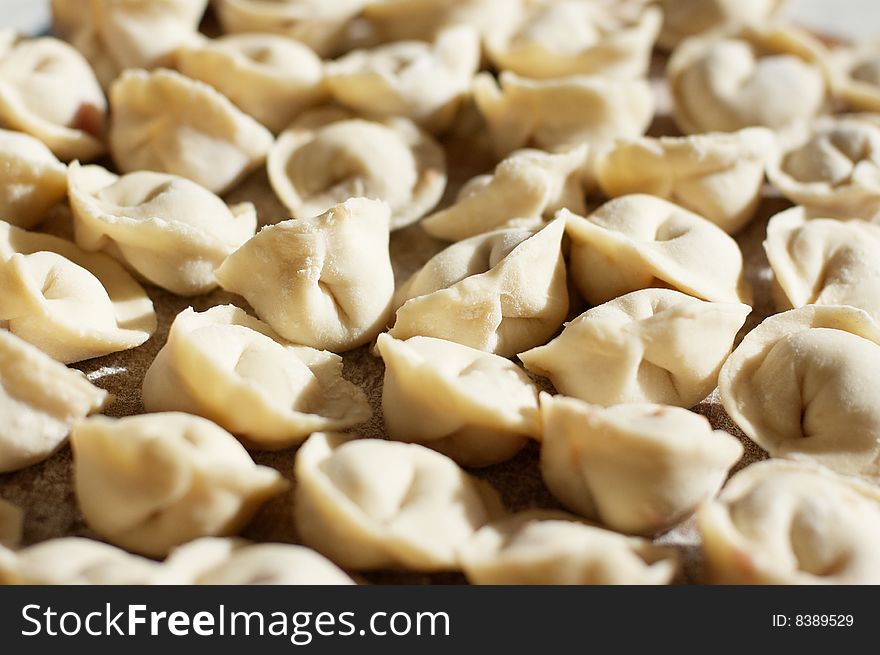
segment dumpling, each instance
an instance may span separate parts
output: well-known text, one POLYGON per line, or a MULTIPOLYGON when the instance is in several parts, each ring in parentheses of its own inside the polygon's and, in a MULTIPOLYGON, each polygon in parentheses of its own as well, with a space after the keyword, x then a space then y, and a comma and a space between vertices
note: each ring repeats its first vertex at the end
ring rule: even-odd
POLYGON ((765 28, 747 27, 732 32, 694 37, 683 42, 673 53, 667 68, 667 78, 673 102, 673 115, 680 129, 687 134, 718 131, 730 132, 751 126, 764 126, 774 130, 782 143, 789 143, 804 133, 809 122, 827 107, 828 86, 822 62, 824 47, 810 36, 791 27, 770 26, 765 28))
POLYGON ((64 42, 50 37, 16 40, 7 32, 0 31, 0 125, 32 135, 47 145, 57 157, 65 161, 73 159, 91 160, 104 152, 103 136, 107 105, 103 92, 90 66, 78 51, 64 42))
POLYGON ((496 67, 527 77, 543 79, 585 74, 631 77, 646 76, 650 62, 651 51, 662 21, 662 12, 655 7, 645 6, 640 2, 633 3, 572 0, 540 0, 531 4, 520 22, 506 30, 500 29, 488 31, 485 44, 489 57, 496 67))
POLYGON ((406 40, 433 40, 440 31, 453 25, 467 25, 476 29, 484 36, 497 29, 512 28, 520 19, 524 10, 525 0, 372 0, 364 8, 364 15, 371 30, 379 40, 386 42, 406 40))
POLYGON ((538 228, 560 208, 566 207, 575 212, 583 212, 585 208, 585 190, 582 183, 582 169, 587 164, 588 146, 584 144, 569 151, 553 154, 531 149, 516 151, 498 164, 492 174, 474 177, 462 187, 454 204, 423 219, 420 224, 427 233, 436 238, 456 241, 494 230, 512 227, 538 228))
POLYGON ((25 231, 0 221, 0 303, 0 326, 28 341, 59 361, 70 363, 136 347, 146 341, 156 329, 156 317, 152 303, 145 291, 117 261, 102 253, 87 253, 68 241, 49 235, 25 231))
POLYGON ((284 130, 301 111, 318 103, 325 98, 324 67, 321 60, 311 49, 294 39, 272 34, 234 34, 214 39, 206 39, 180 48, 176 53, 177 68, 188 77, 208 83, 232 101, 238 107, 275 133, 284 130))
POLYGON ((78 371, 66 367, 8 331, 0 328, 0 473, 21 469, 46 459, 63 444, 71 428, 80 420, 92 413, 101 410, 108 398, 107 392, 94 386, 78 371))
POLYGON ((51 585, 95 584, 100 585, 141 585, 154 583, 161 570, 160 564, 145 558, 127 553, 123 550, 101 542, 78 537, 63 537, 49 540, 33 545, 4 557, 0 556, 0 584, 51 585))
POLYGON ((529 437, 539 438, 538 391, 526 374, 510 360, 446 340, 418 336, 402 341, 381 333, 376 345, 385 365, 382 406, 388 436, 396 440, 423 444, 445 454, 464 466, 486 466, 510 459, 523 447, 529 437))
POLYGON ((853 48, 840 47, 830 52, 830 66, 832 73, 832 82, 835 93, 851 108, 857 111, 880 112, 880 42, 868 42, 853 48))
POLYGON ((598 520, 616 531, 639 534, 652 534, 668 529, 690 516, 700 505, 718 492, 732 467, 743 455, 743 445, 727 432, 713 429, 705 417, 682 408, 653 404, 623 404, 605 408, 593 406, 576 399, 541 393, 542 430, 541 473, 548 490, 567 508, 585 517, 598 520))
POLYGON ((865 312, 852 307, 809 305, 770 317, 749 333, 731 355, 721 370, 719 381, 720 398, 728 414, 748 436, 772 456, 820 463, 840 473, 860 476, 876 482, 880 479, 880 328, 865 312))
POLYGON ((826 117, 817 121, 809 138, 794 147, 780 151, 770 160, 767 170, 769 180, 780 192, 795 203, 825 212, 830 216, 850 218, 880 219, 880 116, 864 115, 835 118, 826 117))
POLYGON ((731 303, 750 302, 751 292, 744 278, 742 254, 736 242, 720 228, 708 220, 663 199, 643 194, 633 194, 610 200, 584 219, 564 209, 558 214, 566 220, 566 231, 571 239, 570 271, 576 288, 591 305, 598 305, 635 290, 652 287, 668 287, 705 300, 731 303))
POLYGON ((876 321, 880 321, 880 227, 861 220, 809 219, 804 208, 795 207, 775 215, 769 222, 764 248, 774 273, 777 306, 782 310, 809 304, 828 305, 849 305, 867 311, 876 321))
POLYGON ((737 303, 707 302, 670 289, 643 289, 630 293, 588 310, 566 325, 562 333, 547 344, 518 355, 530 371, 549 378, 559 392, 595 404, 607 406, 622 403, 660 403, 690 408, 708 396, 716 386, 720 369, 730 352, 737 334, 751 310, 749 306, 737 303))
POLYGON ((0 498, 0 549, 5 548, 12 548, 18 545, 21 540, 22 534, 24 514, 21 509, 9 502, 0 498))
POLYGON ((167 341, 146 373, 143 385, 143 403, 146 411, 182 411, 206 417, 259 449, 278 449, 295 445, 314 431, 329 429, 345 429, 368 420, 371 413, 366 397, 359 388, 342 377, 342 360, 338 355, 286 342, 267 325, 233 305, 222 305, 198 314, 189 308, 178 314, 171 326, 167 341))
POLYGON ((462 567, 471 584, 564 585, 668 584, 679 568, 672 549, 655 546, 646 540, 622 535, 586 524, 563 512, 544 510, 528 510, 489 524, 479 529, 460 549, 462 567))
POLYGON ((205 537, 176 548, 165 561, 163 575, 168 576, 170 581, 204 585, 352 585, 356 583, 347 574, 330 561, 311 549, 298 545, 282 543, 264 543, 252 544, 240 539, 217 538, 205 537))
POLYGON ((671 49, 687 38, 713 31, 728 30, 738 25, 750 24, 755 25, 765 24, 772 21, 787 4, 787 0, 656 0, 663 11, 663 24, 658 43, 666 49, 671 49))
POLYGON ((170 63, 173 53, 180 47, 198 39, 198 27, 209 0, 94 0, 83 2, 68 0, 53 0, 54 28, 83 53, 95 69, 104 86, 108 86, 122 70, 130 68, 152 68, 170 63))
POLYGON ((477 74, 473 88, 474 99, 478 108, 487 121, 491 140, 497 155, 504 156, 518 148, 531 147, 552 151, 587 143, 596 151, 618 137, 637 137, 644 133, 653 118, 654 102, 648 81, 641 79, 617 79, 595 76, 573 76, 548 80, 530 80, 505 70, 499 77, 500 84, 488 73, 477 74))
POLYGON ((0 129, 0 218, 22 228, 32 228, 43 220, 50 209, 65 197, 67 185, 67 169, 41 141, 26 134, 0 129))
POLYGON ((301 41, 323 57, 333 56, 346 43, 351 23, 370 0, 214 0, 215 11, 225 32, 238 33, 270 33, 281 34, 301 41))
POLYGON ((87 524, 103 538, 128 550, 151 556, 163 556, 173 547, 199 537, 234 534, 247 523, 263 502, 284 490, 288 484, 276 470, 254 464, 244 447, 231 435, 206 419, 182 413, 171 412, 133 416, 119 419, 96 417, 79 422, 71 434, 74 463, 74 486, 78 503, 87 524))
POLYGON ((110 147, 115 162, 123 173, 145 170, 157 171, 185 177, 220 195, 228 190, 250 171, 262 164, 273 141, 272 133, 237 108, 224 96, 208 85, 163 68, 152 72, 131 69, 124 72, 113 84, 110 90, 110 103, 113 116, 110 131, 110 147))
POLYGON ((394 299, 396 318, 388 334, 403 341, 416 335, 440 338, 507 357, 545 342, 558 330, 567 314, 569 305, 565 266, 561 245, 564 228, 563 220, 555 220, 536 233, 520 229, 501 230, 470 238, 447 247, 431 259, 397 290, 394 299))
POLYGON ((875 486, 835 474, 822 467, 780 460, 770 460, 749 466, 732 477, 717 499, 704 507, 698 515, 698 524, 703 546, 707 576, 711 582, 729 584, 880 584, 880 497, 875 486))
POLYGON ((504 514, 498 493, 485 482, 468 474, 449 458, 423 446, 375 439, 358 439, 346 434, 316 432, 297 452, 295 464, 296 487, 294 513, 297 530, 305 545, 312 547, 347 569, 359 570, 393 568, 405 568, 422 571, 453 570, 459 568, 458 548, 479 528, 504 514))
POLYGON ((446 185, 445 155, 439 144, 407 119, 397 117, 374 121, 354 117, 347 112, 333 108, 312 111, 302 115, 288 130, 281 134, 269 153, 267 167, 270 184, 278 197, 297 219, 319 214, 353 197, 361 196, 386 201, 391 209, 391 229, 398 229, 414 222, 433 208, 440 200, 446 185))
POLYGON ((773 133, 765 128, 747 128, 731 133, 715 133, 676 137, 619 139, 607 154, 599 160, 596 178, 603 194, 610 198, 636 193, 644 193, 664 198, 708 219, 730 234, 737 232, 752 219, 760 201, 766 161, 775 144, 773 133))
POLYGON ((150 282, 179 295, 203 294, 216 287, 214 272, 228 256, 254 235, 257 223, 256 210, 250 202, 229 207, 216 195, 188 179, 170 174, 141 171, 118 176, 98 166, 82 167, 73 162, 68 177, 69 193, 77 245, 89 251, 102 250, 122 261, 150 282))
POLYGON ((335 352, 350 350, 371 341, 382 331, 392 311, 391 303, 394 292, 394 278, 389 251, 389 208, 385 202, 363 198, 351 198, 316 217, 285 221, 265 227, 226 260, 215 275, 223 289, 240 294, 249 302, 259 316, 284 338, 295 343, 335 352))
POLYGON ((401 41, 366 50, 356 50, 327 65, 327 83, 330 91, 336 101, 354 111, 381 119, 393 116, 403 116, 434 132, 442 131, 451 123, 464 96, 468 94, 480 61, 480 42, 477 33, 469 26, 458 26, 440 32, 433 44, 417 41, 401 41))

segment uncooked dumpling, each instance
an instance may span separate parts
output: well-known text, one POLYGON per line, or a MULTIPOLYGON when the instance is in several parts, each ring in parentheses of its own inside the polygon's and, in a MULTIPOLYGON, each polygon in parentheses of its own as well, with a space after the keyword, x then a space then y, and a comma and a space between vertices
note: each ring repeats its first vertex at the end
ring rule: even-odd
POLYGON ((70 0, 53 0, 53 28, 82 52, 92 65, 103 85, 107 86, 126 68, 151 68, 169 64, 175 51, 180 47, 198 40, 198 27, 209 0, 87 0, 81 3, 70 0))
POLYGON ((377 346, 385 365, 382 399, 383 413, 388 436, 396 440, 423 444, 445 454, 465 466, 487 466, 513 457, 525 444, 528 438, 539 436, 538 391, 525 373, 508 359, 445 340, 418 336, 401 341, 383 333, 378 339, 377 346))
MULTIPOLYGON (((765 128, 747 128, 731 133, 714 133, 675 137, 620 139, 598 163, 597 179, 602 192, 610 198, 633 193, 645 193, 667 199, 710 220, 730 234, 737 232, 753 218, 760 200, 766 161, 774 146, 773 132, 765 128)), ((577 208, 568 207, 577 214, 577 208)))
POLYGON ((30 134, 45 143, 57 157, 65 161, 73 159, 90 160, 103 153, 105 148, 103 142, 107 105, 103 92, 89 65, 78 51, 62 41, 49 37, 17 40, 8 32, 0 31, 0 125, 30 134))
POLYGON ((138 585, 153 584, 161 570, 161 565, 146 558, 130 554, 121 549, 98 541, 77 537, 64 537, 41 542, 16 552, 0 552, 0 584, 39 585, 138 585))
POLYGON ((706 302, 673 290, 663 289, 644 289, 630 293, 588 310, 566 325, 562 333, 550 342, 518 355, 529 370, 550 379, 558 391, 594 404, 607 406, 622 403, 660 403, 690 408, 708 396, 716 386, 720 369, 730 352, 736 335, 751 310, 749 306, 736 303, 706 302))
POLYGON ((448 27, 458 25, 467 25, 476 29, 484 37, 496 29, 511 29, 520 19, 524 10, 525 0, 370 0, 363 9, 368 26, 378 39, 384 42, 407 40, 433 40, 439 32, 448 27))
POLYGON ((215 10, 225 32, 238 33, 271 33, 284 35, 301 41, 323 57, 332 56, 345 46, 351 23, 370 0, 215 0, 215 10))
POLYGON ((176 548, 165 561, 163 574, 171 581, 181 581, 188 584, 211 585, 351 585, 355 583, 349 576, 330 561, 311 549, 298 545, 282 543, 264 543, 252 544, 240 539, 204 537, 176 548))
POLYGON ((273 141, 272 134, 211 86, 163 68, 152 72, 130 68, 113 83, 110 92, 110 102, 113 115, 110 132, 110 147, 115 162, 123 173, 147 170, 162 172, 185 177, 220 195, 228 190, 250 171, 262 164, 273 141))
POLYGON ((840 47, 830 52, 830 65, 832 72, 832 81, 835 92, 852 110, 870 112, 880 112, 880 42, 874 41, 852 47, 840 47))
POLYGON ((8 331, 0 329, 0 473, 21 469, 46 459, 64 443, 71 428, 80 420, 103 407, 109 396, 105 391, 94 386, 78 371, 66 367, 8 331))
POLYGON ((770 181, 779 191, 793 202, 835 217, 848 218, 880 219, 880 115, 854 115, 839 117, 825 117, 816 122, 809 137, 794 147, 777 152, 770 160, 767 171, 770 181))
POLYGON ((828 94, 828 85, 823 64, 824 48, 817 40, 792 27, 771 26, 762 28, 748 27, 731 32, 694 37, 685 41, 675 49, 667 68, 667 77, 673 102, 674 117, 680 129, 688 134, 718 131, 730 132, 751 126, 764 126, 774 130, 782 143, 790 143, 805 132, 810 121, 825 110, 828 94))
POLYGON ((335 352, 350 350, 371 341, 385 326, 392 310, 391 302, 394 291, 394 280, 389 251, 389 207, 383 201, 353 198, 316 217, 286 221, 265 227, 226 260, 217 272, 217 279, 223 288, 244 296, 259 316, 284 338, 292 342, 335 352))
POLYGON ((778 307, 783 310, 810 304, 827 305, 848 305, 865 310, 876 320, 880 322, 880 227, 861 220, 809 219, 804 208, 795 207, 774 216, 769 222, 764 247, 775 276, 778 307))
POLYGON ((807 305, 769 318, 748 334, 727 360, 719 376, 719 389, 722 402, 729 415, 748 436, 772 456, 819 463, 841 473, 860 476, 875 482, 880 480, 880 404, 877 397, 880 384, 880 327, 863 311, 852 307, 807 305))
POLYGON ((654 7, 645 7, 642 3, 602 2, 575 0, 540 0, 531 3, 521 21, 507 29, 490 30, 486 39, 488 55, 497 68, 532 78, 553 78, 583 74, 629 77, 638 77, 647 75, 653 45, 661 26, 662 12, 654 7))
POLYGON ((500 76, 500 83, 487 73, 480 73, 475 80, 473 90, 476 105, 487 121, 493 146, 497 155, 503 156, 519 148, 530 147, 553 151, 587 143, 597 151, 619 137, 637 137, 644 133, 653 118, 654 102, 649 84, 643 79, 616 79, 597 76, 573 76, 548 80, 530 80, 505 70, 500 76))
POLYGON ((66 193, 67 169, 41 141, 26 134, 0 129, 0 218, 22 228, 32 228, 43 220, 50 208, 63 199, 66 193))
POLYGON ((288 485, 277 471, 254 463, 244 448, 232 435, 206 419, 182 413, 168 412, 115 419, 97 417, 84 420, 75 427, 71 435, 74 464, 74 486, 79 506, 88 525, 107 540, 128 550, 151 556, 162 556, 175 546, 202 536, 222 536, 236 533, 247 523, 263 502, 284 490, 288 485))
POLYGON ((304 218, 321 213, 353 197, 366 197, 385 201, 391 209, 391 229, 401 228, 417 220, 433 208, 441 198, 446 184, 445 156, 439 144, 407 119, 398 117, 375 121, 355 117, 345 111, 330 108, 307 112, 280 136, 270 152, 267 165, 270 184, 278 197, 295 218, 304 218))
POLYGON ((699 511, 698 520, 709 581, 727 584, 880 584, 880 494, 875 486, 834 474, 823 467, 774 459, 749 466, 732 477, 718 498, 699 511))
POLYGON ((156 317, 152 303, 145 291, 117 261, 102 253, 87 253, 72 243, 54 236, 26 231, 0 221, 0 303, 0 326, 35 345, 51 356, 65 363, 75 362, 135 347, 146 341, 156 329, 156 317))
MULTIPOLYGON (((18 545, 21 540, 22 534, 24 514, 21 509, 0 497, 0 549, 4 548, 12 548, 18 545)), ((2 555, 0 555, 0 561, 2 561, 2 555)), ((2 568, 2 563, 0 563, 0 568, 2 568)), ((0 573, 0 578, 2 578, 2 573, 0 573)))
POLYGON ((481 235, 453 244, 433 257, 395 293, 396 318, 390 334, 399 340, 418 335, 441 338, 506 357, 546 342, 559 328, 568 311, 569 303, 565 267, 561 246, 564 224, 562 220, 555 220, 536 233, 520 229, 502 230, 481 235))
POLYGON ((566 220, 566 230, 571 239, 570 271, 576 288, 590 304, 598 305, 635 290, 652 287, 668 287, 705 300, 733 303, 750 303, 751 292, 744 278, 742 254, 737 243, 720 228, 708 220, 661 198, 642 194, 633 194, 610 200, 585 218, 564 209, 558 214, 566 220))
POLYGON ((342 360, 338 355, 287 342, 267 325, 233 305, 222 305, 198 314, 189 308, 180 313, 171 325, 167 341, 146 373, 143 386, 143 403, 146 411, 184 411, 208 418, 258 448, 269 449, 285 448, 300 442, 311 433, 319 430, 348 428, 368 420, 371 412, 365 396, 358 387, 342 378, 342 360))
POLYGON ((474 177, 462 187, 454 204, 427 217, 421 223, 422 228, 432 236, 451 241, 456 241, 494 230, 512 227, 537 228, 552 217, 559 208, 566 207, 577 213, 585 211, 585 191, 581 180, 583 167, 587 162, 588 146, 584 144, 569 151, 554 154, 528 149, 516 151, 498 164, 492 174, 474 177))
POLYGON ((210 84, 246 113, 276 133, 286 128, 301 111, 320 102, 326 96, 323 62, 311 49, 296 40, 273 34, 233 34, 215 39, 204 39, 179 49, 176 54, 177 67, 184 75, 210 84))
POLYGON ((294 509, 297 530, 303 541, 347 569, 362 570, 401 567, 421 571, 455 570, 459 567, 458 549, 476 530, 504 514, 497 492, 486 483, 468 474, 447 457, 423 446, 375 439, 359 439, 336 433, 316 433, 296 452, 295 473, 297 482, 294 509))
POLYGON ((755 25, 766 24, 776 17, 787 3, 787 0, 656 0, 663 12, 663 26, 657 43, 667 49, 671 49, 687 38, 712 31, 729 30, 739 25, 750 24, 755 25))
POLYGON ((655 546, 646 540, 622 535, 586 524, 563 512, 544 510, 528 510, 489 524, 477 531, 460 550, 463 570, 471 584, 564 585, 668 584, 677 571, 677 562, 672 549, 655 546))
POLYGON ((478 69, 480 57, 480 44, 478 34, 468 26, 458 26, 439 33, 434 44, 417 41, 402 41, 388 44, 369 50, 356 50, 327 65, 327 83, 335 101, 361 114, 380 118, 403 116, 434 132, 443 131, 454 118, 462 98, 469 92, 472 80, 478 69))
POLYGON ((723 431, 713 430, 707 418, 682 408, 655 404, 623 404, 603 409, 575 399, 541 393, 542 427, 541 472, 548 489, 566 507, 585 517, 598 520, 615 530, 628 533, 653 534, 672 527, 692 514, 699 505, 717 493, 732 467, 742 456, 743 448, 738 439, 723 431))
POLYGON ((179 295, 194 295, 208 292, 216 286, 214 272, 228 256, 255 234, 257 219, 255 208, 250 202, 229 207, 216 195, 188 179, 173 175, 144 171, 118 176, 98 166, 81 167, 74 161, 68 175, 69 193, 77 244, 88 251, 102 250, 124 262, 150 282, 179 295))

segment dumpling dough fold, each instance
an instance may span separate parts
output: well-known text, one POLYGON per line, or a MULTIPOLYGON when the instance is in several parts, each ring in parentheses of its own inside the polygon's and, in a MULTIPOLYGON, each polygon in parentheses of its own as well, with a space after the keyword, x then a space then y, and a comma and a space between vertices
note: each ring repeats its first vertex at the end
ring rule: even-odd
POLYGON ((728 414, 748 436, 772 456, 819 463, 841 473, 863 477, 874 482, 880 479, 880 327, 863 311, 852 307, 809 305, 769 317, 747 335, 725 363, 719 377, 720 398, 728 414))
POLYGON ((289 343, 267 325, 231 305, 222 305, 198 314, 189 308, 178 314, 171 326, 167 341, 147 371, 143 385, 143 403, 146 411, 184 411, 208 418, 259 449, 278 449, 295 445, 317 430, 348 428, 368 420, 371 413, 366 397, 360 389, 343 378, 341 356, 289 343))
POLYGON ((769 160, 767 171, 769 180, 781 193, 793 202, 833 217, 872 219, 880 222, 880 115, 852 115, 839 117, 824 117, 816 121, 808 138, 791 148, 781 149, 769 160))
POLYGON ((294 507, 296 526, 302 541, 347 569, 363 570, 401 567, 421 571, 453 570, 459 568, 458 549, 478 528, 504 514, 498 493, 486 483, 468 474, 446 456, 419 445, 372 439, 359 439, 336 433, 315 433, 297 452, 295 471, 297 482, 294 507))
POLYGON ((75 362, 135 347, 146 341, 156 329, 156 317, 152 303, 145 291, 117 261, 102 253, 87 253, 72 243, 54 236, 26 231, 0 221, 0 314, 0 326, 35 345, 54 358, 65 363, 75 362))
POLYGON ((690 408, 708 396, 716 386, 720 369, 730 352, 735 338, 752 308, 743 304, 706 302, 676 291, 664 289, 644 289, 630 293, 588 310, 566 325, 562 333, 549 343, 518 355, 530 371, 549 378, 559 392, 595 404, 607 406, 622 403, 660 403, 690 408))
POLYGON ((390 317, 394 280, 389 251, 389 206, 381 201, 353 197, 316 217, 286 221, 265 227, 229 257, 217 271, 216 277, 222 287, 245 297, 259 316, 284 338, 292 342, 335 352, 343 352, 367 343, 378 335, 390 317))
POLYGON ((519 229, 502 230, 481 235, 453 244, 433 257, 395 293, 396 318, 389 334, 399 340, 418 335, 441 338, 506 357, 543 343, 559 328, 568 311, 569 301, 561 243, 564 227, 563 220, 555 220, 536 233, 519 229))
POLYGON ((867 311, 876 321, 880 321, 880 227, 858 219, 840 220, 821 218, 810 218, 804 208, 795 207, 773 216, 768 225, 764 248, 774 274, 776 302, 780 311, 809 304, 826 305, 849 305, 867 311))
POLYGON ((206 419, 182 413, 169 412, 114 419, 95 417, 80 422, 71 434, 74 463, 74 486, 78 503, 88 525, 107 540, 128 550, 151 556, 163 556, 173 547, 199 537, 230 535, 241 529, 265 501, 284 490, 288 485, 276 470, 254 464, 244 447, 231 435, 206 419))

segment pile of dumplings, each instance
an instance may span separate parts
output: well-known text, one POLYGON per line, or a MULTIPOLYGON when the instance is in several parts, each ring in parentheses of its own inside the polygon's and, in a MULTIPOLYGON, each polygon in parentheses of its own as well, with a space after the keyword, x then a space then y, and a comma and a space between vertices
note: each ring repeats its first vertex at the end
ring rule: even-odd
POLYGON ((52 36, 0 35, 0 584, 350 584, 381 581, 467 581, 474 584, 880 583, 880 48, 830 43, 784 20, 784 1, 715 0, 212 0, 54 0, 52 36))

